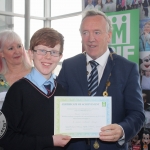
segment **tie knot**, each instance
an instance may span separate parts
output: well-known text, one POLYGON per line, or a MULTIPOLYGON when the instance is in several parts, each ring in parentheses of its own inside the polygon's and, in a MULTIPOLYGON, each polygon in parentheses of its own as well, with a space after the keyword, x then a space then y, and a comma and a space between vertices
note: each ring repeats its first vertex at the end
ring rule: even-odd
POLYGON ((100 64, 93 60, 88 62, 90 63, 90 64, 92 68, 95 67, 96 67, 100 64))
POLYGON ((47 95, 50 95, 51 91, 51 85, 49 84, 45 85, 44 86, 47 91, 47 95))
POLYGON ((44 87, 48 90, 50 90, 51 85, 49 83, 48 85, 44 85, 44 87))

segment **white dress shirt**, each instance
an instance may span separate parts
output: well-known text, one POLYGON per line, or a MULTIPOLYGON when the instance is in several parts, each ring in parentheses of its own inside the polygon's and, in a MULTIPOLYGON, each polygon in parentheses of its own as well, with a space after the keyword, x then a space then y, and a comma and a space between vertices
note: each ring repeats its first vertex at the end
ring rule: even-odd
MULTIPOLYGON (((97 66, 98 74, 98 82, 99 84, 102 77, 104 71, 108 58, 108 57, 110 53, 108 48, 107 51, 100 57, 95 60, 99 65, 97 66)), ((87 69, 88 73, 87 78, 88 79, 90 75, 90 73, 92 70, 91 66, 89 62, 89 61, 94 60, 87 54, 86 53, 87 65, 87 69)))

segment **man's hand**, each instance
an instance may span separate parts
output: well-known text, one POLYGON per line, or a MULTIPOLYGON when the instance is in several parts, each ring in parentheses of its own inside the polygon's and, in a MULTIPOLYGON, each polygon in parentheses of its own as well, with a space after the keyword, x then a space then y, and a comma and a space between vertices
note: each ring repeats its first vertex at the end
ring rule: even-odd
POLYGON ((54 146, 64 147, 71 139, 71 137, 66 135, 53 135, 53 140, 54 146))
POLYGON ((117 124, 111 124, 109 125, 108 125, 104 127, 101 128, 101 132, 98 134, 100 135, 99 139, 103 141, 115 142, 119 140, 123 135, 123 131, 121 127, 122 126, 120 126, 117 124))

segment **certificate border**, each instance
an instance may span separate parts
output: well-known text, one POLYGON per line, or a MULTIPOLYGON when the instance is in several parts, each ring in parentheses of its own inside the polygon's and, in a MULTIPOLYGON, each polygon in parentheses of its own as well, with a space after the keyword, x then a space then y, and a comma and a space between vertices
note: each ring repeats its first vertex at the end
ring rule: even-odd
POLYGON ((96 132, 89 133, 91 132, 85 133, 87 132, 79 133, 60 133, 60 103, 63 102, 88 102, 86 101, 91 102, 102 102, 102 106, 107 107, 107 117, 108 115, 107 119, 106 124, 111 124, 112 115, 111 117, 112 111, 112 101, 110 95, 109 97, 97 96, 93 97, 85 96, 55 96, 54 99, 54 135, 57 134, 69 135, 73 138, 84 138, 88 137, 95 138, 99 137, 99 134, 96 132), (92 97, 92 101, 91 99, 92 97))

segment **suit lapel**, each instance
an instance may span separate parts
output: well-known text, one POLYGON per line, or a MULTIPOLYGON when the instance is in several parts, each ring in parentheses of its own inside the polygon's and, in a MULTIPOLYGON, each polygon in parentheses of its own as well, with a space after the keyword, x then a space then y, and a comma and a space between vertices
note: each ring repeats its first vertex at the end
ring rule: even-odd
POLYGON ((99 86, 98 85, 96 96, 103 96, 103 92, 104 92, 106 87, 106 83, 113 68, 115 64, 115 60, 114 62, 115 57, 114 56, 115 56, 113 53, 111 58, 109 55, 108 60, 106 66, 104 70, 104 72, 101 79, 99 86), (113 60, 112 58, 113 57, 113 60))
POLYGON ((87 67, 86 69, 87 64, 86 59, 86 55, 85 54, 81 54, 81 56, 79 60, 78 61, 77 65, 78 71, 78 75, 77 80, 80 82, 78 82, 82 90, 84 96, 88 96, 88 90, 87 75, 87 67))

